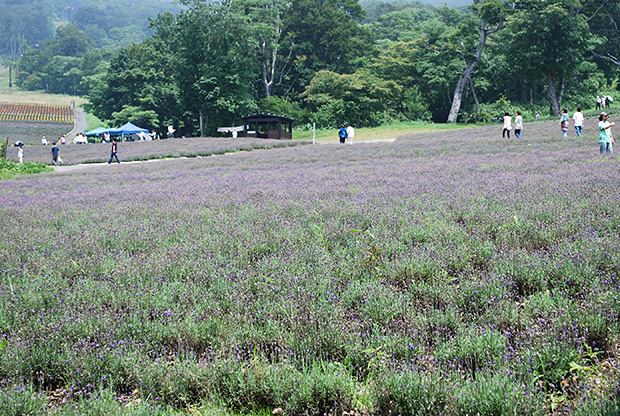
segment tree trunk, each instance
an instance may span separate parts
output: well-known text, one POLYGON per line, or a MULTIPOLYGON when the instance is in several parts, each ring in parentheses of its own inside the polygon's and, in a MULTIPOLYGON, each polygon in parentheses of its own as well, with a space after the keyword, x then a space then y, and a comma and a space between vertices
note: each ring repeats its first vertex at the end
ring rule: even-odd
MULTIPOLYGON (((272 95, 272 91, 274 83, 276 63, 278 50, 277 47, 273 47, 270 52, 269 59, 265 59, 262 64, 262 81, 265 88, 265 98, 270 98, 272 95)), ((266 42, 264 42, 263 50, 267 49, 266 48, 266 42)))
POLYGON ((550 72, 546 72, 546 74, 548 85, 548 97, 552 114, 556 116, 560 116, 560 108, 563 96, 564 88, 564 78, 561 78, 557 86, 556 81, 553 76, 550 72))
POLYGON ((8 83, 9 88, 12 88, 12 63, 9 63, 9 85, 8 83))
POLYGON ((203 130, 203 120, 204 114, 203 110, 201 110, 199 116, 200 133, 200 137, 204 137, 203 130))
POLYGON ((469 79, 471 73, 476 66, 477 60, 476 60, 469 63, 466 68, 463 74, 457 83, 454 94, 451 109, 446 123, 455 123, 457 119, 460 109, 462 101, 462 97, 466 84, 469 79))
POLYGON ((504 26, 503 22, 500 22, 496 28, 488 29, 486 21, 483 18, 481 22, 480 37, 474 56, 470 62, 468 62, 466 67, 456 86, 449 115, 446 123, 456 123, 462 101, 462 96, 467 83, 480 58, 489 34, 493 33, 503 28, 504 26))
POLYGON ((479 102, 476 95, 472 79, 470 77, 469 82, 469 83, 473 98, 476 105, 476 113, 479 114, 480 114, 481 110, 479 102))

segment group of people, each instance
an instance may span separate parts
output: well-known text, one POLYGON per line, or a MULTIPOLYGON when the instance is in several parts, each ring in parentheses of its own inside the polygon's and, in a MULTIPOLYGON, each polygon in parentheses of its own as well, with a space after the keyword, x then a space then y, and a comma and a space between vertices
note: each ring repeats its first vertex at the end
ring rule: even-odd
POLYGON ((344 125, 346 124, 342 124, 340 129, 338 133, 338 136, 341 144, 347 143, 352 144, 355 133, 354 129, 350 124, 344 125))
MULTIPOLYGON (((504 119, 503 117, 503 122, 502 137, 505 138, 507 134, 507 139, 510 139, 510 133, 512 129, 512 118, 509 112, 505 112, 504 119)), ((521 132, 523 128, 523 119, 520 110, 517 110, 515 120, 515 135, 517 138, 521 138, 521 132)))
MULTIPOLYGON (((600 153, 613 153, 613 147, 614 141, 611 129, 616 123, 607 121, 609 116, 606 112, 602 112, 599 117, 598 130, 599 128, 599 137, 600 153)), ((577 111, 573 114, 572 119, 575 130, 578 137, 582 137, 582 131, 584 127, 584 116, 581 111, 581 107, 577 107, 577 111)), ((562 137, 567 137, 570 119, 567 108, 563 108, 560 120, 560 126, 562 137)), ((505 112, 503 120, 502 135, 503 138, 510 138, 510 133, 512 129, 512 118, 509 112, 505 112)), ((519 110, 517 110, 515 120, 515 126, 514 133, 517 138, 521 138, 521 134, 523 126, 523 119, 519 110)))
POLYGON ((607 95, 603 95, 601 96, 597 96, 595 101, 596 107, 597 110, 601 110, 603 108, 609 108, 610 104, 613 100, 612 96, 607 95))
MULTIPOLYGON (((573 115, 572 119, 575 130, 578 137, 581 137, 584 124, 584 117, 581 111, 581 107, 577 107, 577 111, 573 115)), ((564 107, 560 120, 560 126, 563 137, 567 137, 568 132, 569 120, 568 110, 564 107)))

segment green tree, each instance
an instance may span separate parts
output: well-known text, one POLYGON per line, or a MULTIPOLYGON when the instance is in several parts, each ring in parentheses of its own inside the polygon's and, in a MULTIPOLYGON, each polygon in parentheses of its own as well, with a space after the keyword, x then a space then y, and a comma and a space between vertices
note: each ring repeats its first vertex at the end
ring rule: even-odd
POLYGON ((19 69, 18 84, 26 89, 43 89, 47 92, 53 93, 76 94, 81 94, 85 92, 81 83, 83 77, 92 74, 96 69, 92 62, 92 58, 103 56, 100 54, 88 55, 91 50, 90 39, 82 32, 71 25, 59 27, 55 38, 42 43, 39 48, 27 47, 18 64, 19 69))
MULTIPOLYGON (((381 40, 381 51, 377 58, 373 60, 373 69, 381 79, 395 81, 399 86, 400 95, 397 101, 397 107, 400 113, 411 119, 427 119, 430 111, 434 120, 444 121, 450 107, 451 86, 456 80, 457 75, 462 69, 462 62, 453 41, 458 32, 455 26, 463 17, 454 18, 455 11, 449 9, 450 20, 436 12, 434 18, 411 25, 401 21, 393 32, 388 25, 384 30, 391 31, 393 38, 413 38, 413 40, 395 42, 388 40, 381 40)), ((397 20, 391 19, 392 13, 388 13, 386 23, 397 20)))
MULTIPOLYGON (((456 85, 452 101, 452 105, 447 120, 448 123, 456 123, 461 106, 463 94, 470 80, 471 75, 482 56, 483 51, 489 36, 505 27, 504 19, 508 9, 506 4, 502 1, 498 0, 475 0, 474 5, 472 8, 477 14, 480 20, 479 27, 479 37, 473 54, 470 47, 463 48, 462 52, 466 65, 456 85)), ((466 46, 466 43, 462 40, 461 45, 466 46)), ((461 39, 468 39, 466 36, 461 39)))
POLYGON ((372 56, 374 41, 371 31, 359 24, 364 17, 364 11, 357 0, 292 0, 291 8, 288 16, 284 33, 290 34, 291 41, 295 48, 294 52, 296 67, 289 84, 299 91, 310 82, 316 72, 323 69, 341 73, 352 73, 364 64, 364 57, 372 56))
POLYGON ((180 14, 175 22, 159 21, 155 24, 157 36, 173 45, 176 77, 179 87, 181 104, 193 120, 199 120, 194 128, 202 137, 206 131, 214 133, 218 124, 232 125, 240 114, 251 108, 256 108, 253 94, 255 81, 258 75, 258 66, 246 47, 247 38, 243 26, 235 24, 239 22, 240 14, 232 12, 228 13, 218 6, 202 4, 191 10, 180 14))
POLYGON ((314 112, 315 121, 322 127, 334 128, 344 122, 348 122, 360 127, 377 125, 383 122, 387 111, 394 104, 399 92, 397 84, 391 81, 382 80, 370 71, 366 69, 361 69, 353 74, 341 74, 324 70, 318 72, 307 87, 303 95, 306 102, 314 112))
POLYGON ((178 105, 179 99, 179 91, 175 80, 173 68, 173 56, 169 49, 169 45, 161 39, 154 37, 125 48, 112 58, 105 74, 97 74, 89 77, 84 81, 89 87, 89 103, 86 108, 101 119, 119 123, 122 117, 128 117, 123 122, 130 121, 148 123, 142 127, 158 129, 169 123, 179 127, 183 132, 184 126, 182 112, 178 105))
POLYGON ((592 45, 590 32, 583 12, 586 1, 578 0, 550 0, 543 2, 515 1, 516 12, 506 21, 511 35, 506 47, 506 55, 526 78, 533 81, 542 80, 546 83, 548 99, 552 114, 559 116, 567 79, 574 74, 592 45))

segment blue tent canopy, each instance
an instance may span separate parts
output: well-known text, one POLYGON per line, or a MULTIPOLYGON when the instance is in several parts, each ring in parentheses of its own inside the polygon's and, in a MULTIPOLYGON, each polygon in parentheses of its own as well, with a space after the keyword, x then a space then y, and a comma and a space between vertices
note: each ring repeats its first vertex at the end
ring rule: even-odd
POLYGON ((109 129, 102 127, 100 127, 93 130, 84 133, 84 135, 89 136, 95 136, 100 135, 106 132, 108 132, 109 129))
POLYGON ((129 122, 119 128, 115 129, 110 129, 107 131, 111 134, 132 134, 142 132, 148 133, 150 131, 147 129, 141 128, 137 126, 136 126, 130 122, 129 122))

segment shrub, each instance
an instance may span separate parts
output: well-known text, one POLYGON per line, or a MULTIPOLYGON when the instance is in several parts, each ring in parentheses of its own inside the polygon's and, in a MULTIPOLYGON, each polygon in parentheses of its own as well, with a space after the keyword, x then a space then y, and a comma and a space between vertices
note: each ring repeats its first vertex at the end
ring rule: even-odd
POLYGON ((474 380, 469 379, 461 384, 455 381, 456 387, 454 393, 455 400, 456 414, 465 415, 491 416, 506 415, 526 415, 533 416, 546 414, 542 411, 533 406, 533 398, 536 394, 531 387, 529 388, 504 374, 492 374, 482 375, 474 380))
POLYGON ((47 415, 47 398, 35 390, 32 385, 26 386, 19 384, 2 387, 2 396, 0 399, 0 413, 4 416, 44 415, 47 415))
POLYGON ((9 179, 19 175, 25 175, 34 174, 53 171, 53 169, 41 163, 24 162, 23 164, 16 163, 11 161, 6 161, 0 158, 0 180, 9 179))
POLYGON ((444 414, 450 400, 448 391, 442 388, 442 384, 439 380, 439 374, 426 374, 415 371, 408 371, 389 374, 377 382, 375 396, 376 409, 381 415, 395 414, 415 416, 428 416, 444 414))

